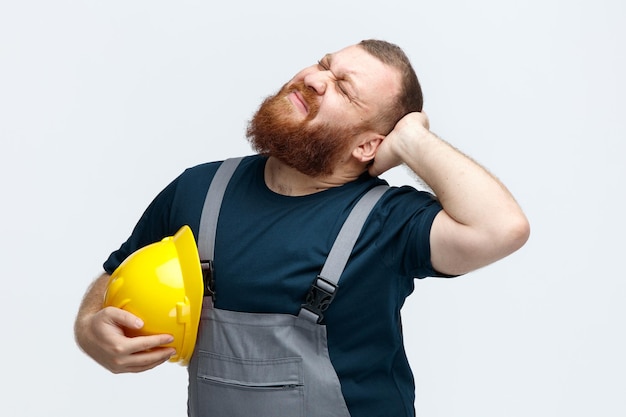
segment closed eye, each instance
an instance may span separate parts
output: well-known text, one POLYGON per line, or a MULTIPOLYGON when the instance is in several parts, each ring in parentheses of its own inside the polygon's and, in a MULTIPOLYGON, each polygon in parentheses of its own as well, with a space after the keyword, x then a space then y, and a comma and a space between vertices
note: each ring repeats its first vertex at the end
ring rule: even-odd
POLYGON ((341 80, 337 80, 336 83, 337 88, 338 88, 343 95, 351 102, 353 101, 352 97, 350 95, 343 85, 343 81, 341 80))
POLYGON ((318 66, 324 71, 330 71, 335 81, 335 85, 342 95, 344 95, 350 102, 354 102, 351 96, 342 83, 343 83, 343 80, 339 78, 332 72, 328 63, 322 60, 318 60, 318 66))

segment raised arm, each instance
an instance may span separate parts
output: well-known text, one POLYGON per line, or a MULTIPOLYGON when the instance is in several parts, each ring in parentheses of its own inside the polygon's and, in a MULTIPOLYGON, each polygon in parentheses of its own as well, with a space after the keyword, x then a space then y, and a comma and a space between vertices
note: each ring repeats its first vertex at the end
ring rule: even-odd
POLYGON ((101 308, 109 277, 105 272, 91 284, 84 297, 78 312, 74 326, 76 342, 83 351, 104 367, 114 373, 139 372, 150 369, 165 362, 175 353, 173 349, 159 346, 172 342, 172 337, 168 335, 141 336, 130 338, 125 336, 123 328, 134 329, 140 329, 143 325, 142 321, 132 314, 124 310, 112 307, 101 308))
POLYGON ((370 168, 370 174, 377 175, 397 165, 405 164, 430 186, 444 208, 434 220, 431 232, 431 258, 433 266, 439 272, 452 275, 460 275, 487 265, 508 255, 520 248, 528 240, 530 228, 526 217, 512 195, 502 183, 477 163, 429 131, 428 117, 423 113, 411 113, 400 120, 394 129, 383 141, 378 148, 374 162, 370 168))

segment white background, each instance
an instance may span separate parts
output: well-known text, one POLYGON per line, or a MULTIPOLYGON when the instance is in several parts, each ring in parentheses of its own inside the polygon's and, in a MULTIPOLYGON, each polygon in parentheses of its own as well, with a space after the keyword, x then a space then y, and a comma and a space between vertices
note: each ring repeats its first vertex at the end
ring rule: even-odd
MULTIPOLYGON (((119 246, 153 196, 188 165, 252 153, 244 136, 245 125, 262 98, 274 92, 295 73, 324 55, 366 38, 382 38, 401 45, 413 61, 424 90, 432 130, 487 167, 511 189, 531 220, 532 236, 525 248, 500 262, 456 280, 420 280, 403 313, 407 348, 417 381, 417 414, 422 417, 626 416, 626 317, 624 163, 626 132, 626 3, 620 0, 333 1, 288 2, 270 1, 137 1, 1 0, 0 7, 0 208, 2 284, 0 311, 2 319, 0 416, 183 416, 186 412, 186 370, 173 363, 139 375, 111 375, 86 356, 74 345, 72 325, 81 297, 108 254, 119 246)), ((393 184, 414 182, 401 167, 385 175, 393 184)))

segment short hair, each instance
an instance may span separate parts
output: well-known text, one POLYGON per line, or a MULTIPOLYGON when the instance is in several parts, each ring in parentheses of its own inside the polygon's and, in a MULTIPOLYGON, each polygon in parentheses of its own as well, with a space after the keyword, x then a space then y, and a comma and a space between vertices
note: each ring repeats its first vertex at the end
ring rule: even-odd
POLYGON ((372 127, 377 126, 385 135, 389 133, 400 119, 407 114, 413 112, 421 112, 423 107, 423 96, 421 87, 416 74, 407 56, 400 47, 387 41, 372 39, 362 40, 358 45, 365 49, 370 54, 385 64, 390 66, 398 70, 400 74, 401 85, 399 94, 396 100, 388 107, 383 110, 372 122, 372 127))

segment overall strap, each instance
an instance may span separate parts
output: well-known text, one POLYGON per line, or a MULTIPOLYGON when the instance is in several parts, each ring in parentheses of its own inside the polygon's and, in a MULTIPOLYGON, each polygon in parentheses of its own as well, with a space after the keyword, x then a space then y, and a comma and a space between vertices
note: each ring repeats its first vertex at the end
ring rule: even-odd
MULTIPOLYGON (((338 287, 338 283, 360 233, 366 220, 375 205, 389 187, 385 185, 380 185, 369 190, 354 206, 336 238, 320 273, 315 279, 306 298, 306 303, 302 305, 299 316, 320 323, 323 319, 323 313, 331 303, 338 287)), ((243 157, 225 159, 216 172, 207 193, 202 211, 198 237, 198 247, 205 286, 204 291, 205 296, 214 296, 214 256, 215 240, 218 218, 224 194, 230 179, 243 157)))
POLYGON ((328 307, 334 298, 338 287, 338 283, 356 242, 367 219, 372 209, 389 187, 385 185, 379 185, 369 190, 355 205, 343 225, 332 247, 324 265, 320 273, 313 282, 306 299, 306 303, 301 306, 299 316, 318 323, 323 320, 323 313, 328 307))
POLYGON ((214 296, 214 272, 213 263, 214 259, 215 237, 219 213, 226 188, 232 176, 243 157, 227 159, 219 166, 213 178, 208 190, 201 215, 198 238, 198 247, 205 288, 204 295, 214 296))

